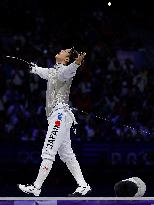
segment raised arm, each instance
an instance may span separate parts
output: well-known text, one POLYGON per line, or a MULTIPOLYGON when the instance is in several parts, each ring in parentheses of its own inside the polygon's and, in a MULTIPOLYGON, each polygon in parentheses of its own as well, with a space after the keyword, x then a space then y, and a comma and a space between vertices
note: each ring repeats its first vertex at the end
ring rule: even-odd
POLYGON ((59 80, 64 81, 66 81, 75 76, 77 69, 82 63, 86 54, 87 53, 82 53, 78 54, 78 56, 75 61, 67 66, 61 66, 58 70, 58 76, 59 80))
POLYGON ((32 64, 34 65, 31 67, 30 73, 37 74, 42 78, 48 80, 49 73, 49 69, 47 68, 38 67, 36 64, 32 64))

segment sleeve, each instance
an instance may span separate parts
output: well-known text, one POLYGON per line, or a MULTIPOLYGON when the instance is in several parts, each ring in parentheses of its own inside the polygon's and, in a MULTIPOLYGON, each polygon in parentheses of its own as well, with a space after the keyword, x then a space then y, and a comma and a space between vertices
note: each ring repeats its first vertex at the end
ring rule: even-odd
POLYGON ((80 65, 78 65, 74 62, 69 65, 67 66, 62 65, 58 70, 58 79, 61 81, 66 81, 75 76, 77 69, 80 65))
POLYGON ((36 66, 33 66, 31 70, 30 69, 30 73, 37 74, 42 78, 48 80, 49 73, 49 69, 48 68, 44 68, 36 66))

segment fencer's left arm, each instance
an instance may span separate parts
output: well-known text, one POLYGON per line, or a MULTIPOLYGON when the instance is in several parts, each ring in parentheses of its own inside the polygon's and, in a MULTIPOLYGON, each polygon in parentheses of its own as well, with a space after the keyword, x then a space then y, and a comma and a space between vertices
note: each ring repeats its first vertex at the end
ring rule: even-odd
POLYGON ((58 70, 58 79, 61 81, 66 81, 75 76, 77 69, 80 65, 79 65, 74 62, 69 65, 67 66, 62 65, 58 70))
POLYGON ((58 70, 58 76, 59 80, 64 81, 66 81, 75 76, 77 69, 82 63, 84 58, 86 54, 87 53, 80 53, 74 62, 67 66, 62 65, 58 70))

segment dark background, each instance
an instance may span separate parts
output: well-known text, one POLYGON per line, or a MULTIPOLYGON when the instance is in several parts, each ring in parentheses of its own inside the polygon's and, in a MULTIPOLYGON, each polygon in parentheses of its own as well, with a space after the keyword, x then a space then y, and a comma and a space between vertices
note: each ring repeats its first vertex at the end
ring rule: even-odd
MULTIPOLYGON (((0 196, 28 196, 18 190, 16 185, 20 183, 27 184, 34 182, 41 162, 40 156, 47 129, 47 122, 45 112, 45 101, 46 81, 30 73, 26 64, 4 58, 7 55, 19 57, 43 67, 52 67, 54 63, 54 56, 60 49, 74 46, 78 50, 87 52, 86 62, 83 67, 78 69, 77 74, 72 85, 70 99, 70 104, 79 109, 74 113, 78 122, 76 137, 72 131, 72 145, 79 161, 86 180, 93 188, 92 196, 114 196, 114 184, 120 180, 135 176, 140 177, 147 185, 147 191, 145 196, 153 197, 153 189, 154 153, 153 149, 154 141, 153 129, 154 119, 154 88, 153 78, 154 70, 154 22, 152 5, 146 1, 111 1, 112 5, 108 6, 108 1, 74 1, 70 3, 66 1, 12 0, 2 0, 0 4, 0 123, 0 196), (99 120, 95 115, 102 116, 99 120), (85 114, 82 110, 90 114, 85 114)), ((75 181, 65 166, 57 156, 51 172, 44 184, 41 196, 65 196, 76 189, 75 181)))

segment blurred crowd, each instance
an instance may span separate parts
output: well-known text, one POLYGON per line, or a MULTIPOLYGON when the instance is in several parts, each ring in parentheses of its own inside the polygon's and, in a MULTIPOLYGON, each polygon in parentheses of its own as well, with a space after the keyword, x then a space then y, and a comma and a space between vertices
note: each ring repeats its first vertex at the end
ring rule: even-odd
MULTIPOLYGON (((90 8, 83 12, 78 13, 78 17, 74 16, 70 18, 74 11, 65 15, 61 10, 58 16, 58 10, 51 10, 46 7, 42 7, 34 1, 29 2, 25 6, 20 0, 12 9, 8 8, 7 0, 4 0, 1 15, 1 19, 5 13, 6 18, 0 30, 0 52, 1 56, 9 55, 22 58, 30 62, 34 62, 43 67, 52 67, 54 64, 54 56, 60 49, 74 46, 79 50, 85 50, 87 53, 87 58, 85 63, 78 71, 72 85, 70 97, 70 105, 79 110, 74 112, 78 122, 77 131, 77 135, 73 135, 73 140, 88 142, 136 142, 153 140, 154 107, 153 106, 153 69, 146 66, 142 66, 138 69, 132 59, 128 58, 122 61, 117 56, 117 50, 138 51, 144 48, 144 44, 141 39, 129 35, 127 26, 132 23, 136 24, 145 18, 135 10, 131 10, 129 19, 127 15, 122 20, 120 14, 103 10, 99 9, 91 10, 90 8)), ((27 65, 16 61, 3 59, 0 63, 0 80, 1 84, 0 89, 0 131, 2 140, 32 141, 41 140, 45 137, 47 130, 47 122, 45 114, 45 101, 46 81, 33 74, 30 74, 27 65)))

